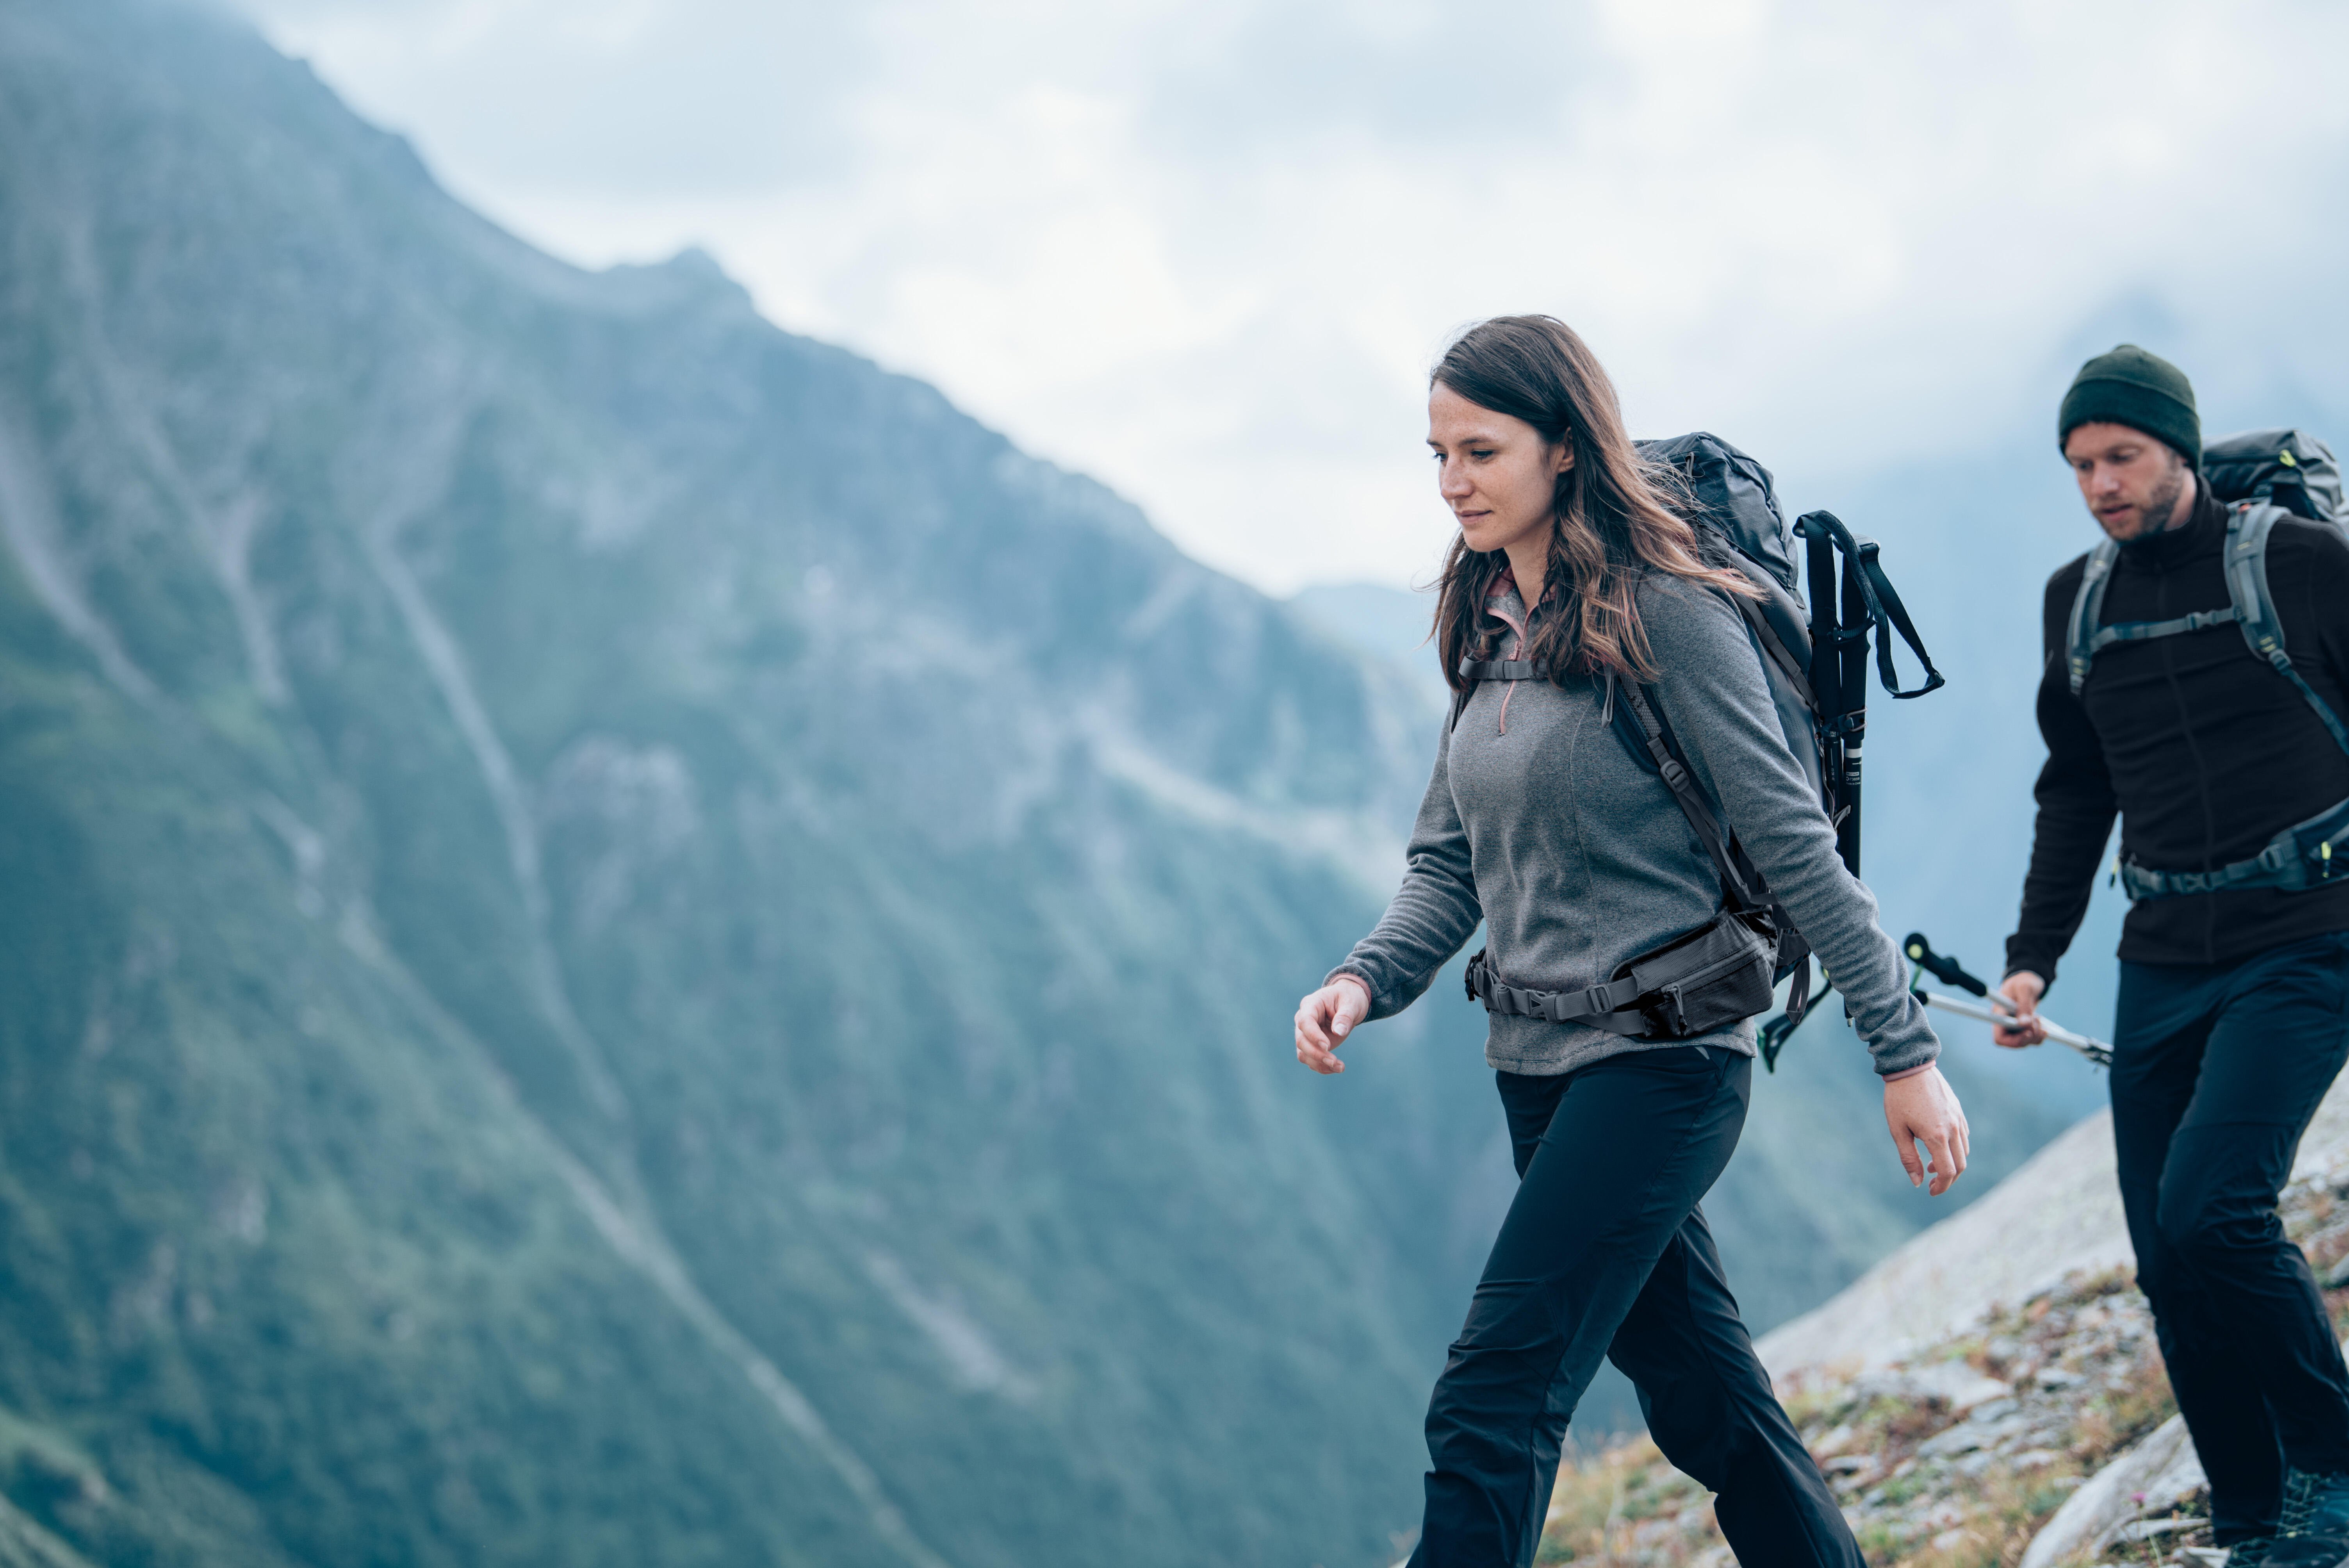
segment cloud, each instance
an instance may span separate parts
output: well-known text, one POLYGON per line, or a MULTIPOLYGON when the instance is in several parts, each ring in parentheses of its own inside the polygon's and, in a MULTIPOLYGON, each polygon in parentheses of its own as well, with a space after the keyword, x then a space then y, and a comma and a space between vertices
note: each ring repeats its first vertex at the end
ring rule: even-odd
POLYGON ((536 242, 590 265, 704 244, 786 325, 843 342, 928 379, 1032 449, 1102 477, 1142 501, 1186 549, 1267 586, 1423 573, 1445 534, 1420 456, 1422 377, 1452 328, 1497 311, 1548 309, 1580 326, 1615 372, 1639 429, 1717 428, 1785 467, 1816 471, 1934 458, 2036 419, 2094 326, 2119 310, 2173 325, 2181 346, 2261 339, 2241 378, 2328 376, 2270 302, 2323 294, 2349 101, 2278 88, 2277 51, 2323 60, 2349 42, 2349 15, 2316 3, 1885 5, 1831 0, 1442 6, 1408 0, 1144 0, 1109 8, 1057 0, 886 0, 846 8, 683 0, 247 0, 247 10, 371 116, 410 134, 458 191, 536 242))

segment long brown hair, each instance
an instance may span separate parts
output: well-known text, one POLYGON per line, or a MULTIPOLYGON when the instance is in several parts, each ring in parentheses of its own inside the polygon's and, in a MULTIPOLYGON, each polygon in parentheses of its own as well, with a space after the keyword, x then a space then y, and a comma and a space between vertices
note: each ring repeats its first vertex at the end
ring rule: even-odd
MULTIPOLYGON (((1557 478, 1546 583, 1561 602, 1531 630, 1530 645, 1516 657, 1547 662, 1552 682, 1562 682, 1569 665, 1651 681, 1657 671, 1633 595, 1644 573, 1661 573, 1747 598, 1758 593, 1740 573, 1708 567, 1699 557, 1694 530, 1682 514, 1694 505, 1678 472, 1642 460, 1626 432, 1613 384, 1582 339, 1561 321, 1539 315, 1495 317, 1467 329, 1444 354, 1430 378, 1472 403, 1530 424, 1547 443, 1568 442, 1574 460, 1557 478)), ((1467 688, 1457 666, 1465 656, 1488 657, 1504 626, 1485 612, 1488 590, 1508 563, 1505 552, 1476 552, 1456 535, 1443 564, 1433 629, 1447 679, 1456 692, 1467 688)))

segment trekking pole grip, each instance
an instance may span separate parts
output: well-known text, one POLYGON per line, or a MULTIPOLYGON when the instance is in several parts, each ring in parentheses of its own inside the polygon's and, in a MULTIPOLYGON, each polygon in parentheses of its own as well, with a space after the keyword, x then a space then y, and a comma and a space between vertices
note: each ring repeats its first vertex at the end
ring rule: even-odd
POLYGON ((1947 984, 1954 985, 1977 996, 1988 996, 1988 984, 1967 971, 1956 959, 1937 954, 1922 933, 1912 932, 1904 940, 1902 944, 1905 954, 1922 969, 1947 984))

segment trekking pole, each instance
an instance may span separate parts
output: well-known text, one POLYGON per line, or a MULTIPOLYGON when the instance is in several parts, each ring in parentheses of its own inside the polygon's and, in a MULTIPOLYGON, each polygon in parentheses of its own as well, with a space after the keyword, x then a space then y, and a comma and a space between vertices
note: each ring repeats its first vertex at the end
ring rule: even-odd
MULTIPOLYGON (((1923 934, 1912 932, 1904 941, 1904 950, 1918 968, 1912 971, 1911 992, 1929 1006, 1997 1025, 2013 1025, 2015 1016, 2012 1004, 2003 996, 1992 994, 1986 983, 1966 971, 1956 959, 1936 954, 1923 934), (1978 1002, 1923 989, 1916 982, 1926 972, 1982 999, 1978 1002)), ((2048 1038, 2073 1048, 2096 1066, 2109 1068, 2113 1055, 2110 1044, 2063 1027, 2042 1016, 2037 1020, 2048 1038)))
POLYGON ((1821 511, 1803 514, 1793 531, 1806 542, 1811 643, 1808 679, 1815 696, 1826 810, 1837 830, 1838 853, 1856 878, 1859 873, 1863 746, 1867 723, 1868 669, 1872 638, 1879 682, 1892 697, 1906 700, 1927 695, 1946 684, 1930 658, 1900 598, 1880 567, 1880 548, 1874 540, 1856 535, 1833 513, 1821 511), (1893 648, 1895 636, 1907 644, 1923 668, 1922 681, 1905 690, 1898 682, 1893 648))
POLYGON ((1861 765, 1866 721, 1868 638, 1872 626, 1856 539, 1833 514, 1817 511, 1797 519, 1794 531, 1806 542, 1810 617, 1811 659, 1808 677, 1817 703, 1823 779, 1830 818, 1837 829, 1838 853, 1855 878, 1859 875, 1861 765), (1842 572, 1838 574, 1837 544, 1843 546, 1842 572))
MULTIPOLYGON (((1804 542, 1808 590, 1807 662, 1794 683, 1812 715, 1818 756, 1822 806, 1836 833, 1838 856, 1855 879, 1860 874, 1861 806, 1868 661, 1872 634, 1879 683, 1891 696, 1904 700, 1927 695, 1944 685, 1899 595, 1880 566, 1877 542, 1855 534, 1831 512, 1817 511, 1798 517, 1791 531, 1804 542), (1924 672, 1920 684, 1904 689, 1899 682, 1892 644, 1896 637, 1907 644, 1924 672)), ((1765 1069, 1773 1071, 1781 1050, 1807 1013, 1792 1005, 1759 1030, 1758 1049, 1765 1069)), ((1788 653, 1787 665, 1805 665, 1797 642, 1776 638, 1788 653)), ((1801 995, 1807 996, 1809 956, 1799 959, 1801 995)))

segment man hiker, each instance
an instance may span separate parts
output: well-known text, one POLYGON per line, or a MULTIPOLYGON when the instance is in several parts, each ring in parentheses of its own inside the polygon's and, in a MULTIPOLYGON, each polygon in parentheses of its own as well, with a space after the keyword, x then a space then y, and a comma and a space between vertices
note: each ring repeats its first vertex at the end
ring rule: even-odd
POLYGON ((2349 1562, 2349 1377, 2312 1272, 2275 1212, 2302 1131, 2349 1053, 2349 842, 2340 882, 2331 881, 2330 829, 2311 843, 2310 824, 2349 798, 2349 759, 2330 719, 2349 713, 2349 542, 2330 525, 2286 516, 2267 535, 2266 572, 2283 659, 2254 654, 2226 576, 2230 514, 2202 476, 2199 420, 2189 378, 2158 356, 2127 344, 2085 363, 2061 402, 2058 440, 2090 511, 2117 549, 2072 560, 2047 584, 2037 717, 2049 754, 2038 780, 2034 844, 2002 986, 2018 1019, 1995 1036, 2006 1047, 2038 1044, 2036 1008, 2084 915, 2116 810, 2132 905, 2125 921, 2110 1085, 2119 1182, 2137 1262, 2173 1388, 2209 1479, 2214 1533, 2236 1568, 2340 1568, 2349 1562), (2107 576, 2085 576, 2109 554, 2107 576))

